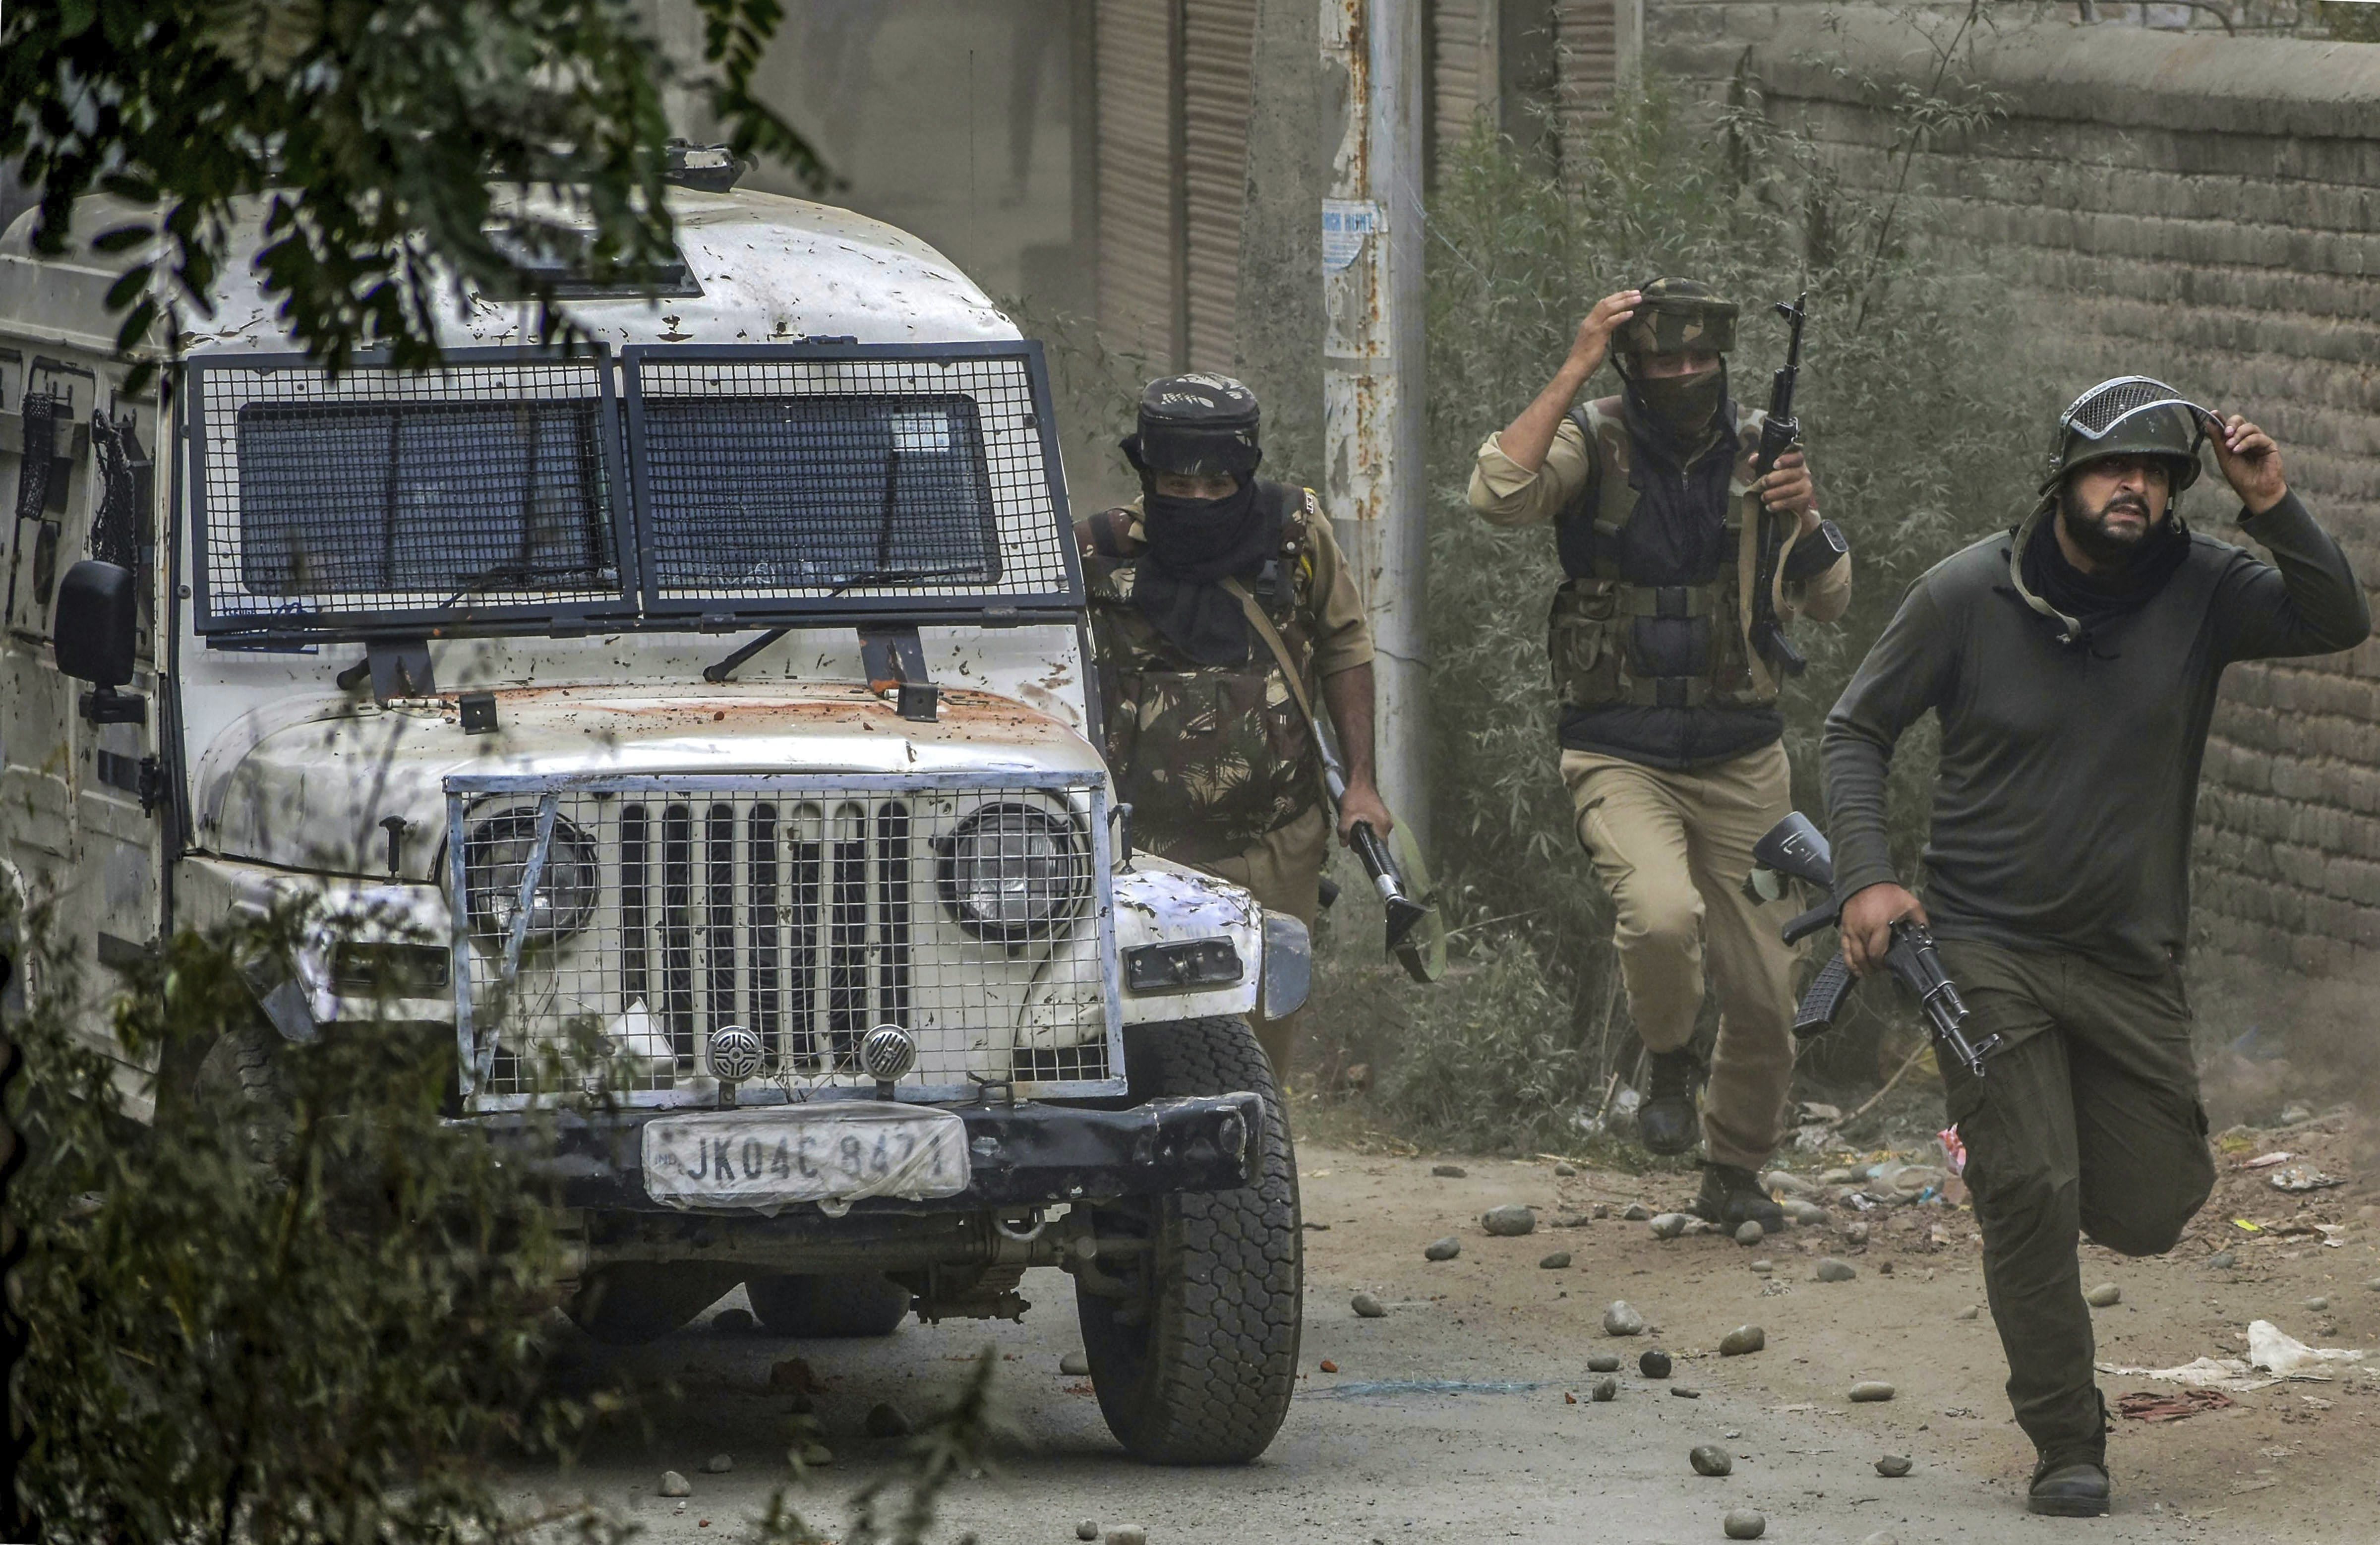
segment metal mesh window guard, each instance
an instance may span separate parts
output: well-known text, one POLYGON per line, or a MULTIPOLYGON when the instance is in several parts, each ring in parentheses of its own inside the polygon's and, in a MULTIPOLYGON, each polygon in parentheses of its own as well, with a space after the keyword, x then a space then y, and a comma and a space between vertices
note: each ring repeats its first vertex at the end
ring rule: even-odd
POLYGON ((312 368, 202 367, 200 372, 197 479, 203 520, 201 628, 219 630, 298 619, 375 621, 548 609, 562 603, 620 602, 625 591, 615 537, 604 361, 519 361, 460 364, 423 376, 364 367, 334 381, 312 368))
POLYGON ((860 1040, 876 1025, 897 1024, 916 1037, 918 1057, 901 1089, 914 1098, 965 1099, 984 1081, 1015 1083, 1018 1095, 1117 1093, 1112 927, 1106 905, 1105 792, 1099 785, 990 775, 856 783, 811 775, 726 778, 653 775, 542 782, 529 777, 463 776, 449 781, 449 895, 459 895, 455 979, 460 1042, 479 1109, 516 1108, 546 1091, 600 1087, 634 1104, 707 1103, 714 1095, 708 1058, 711 1032, 737 1024, 759 1039, 764 1073, 738 1089, 739 1104, 808 1098, 823 1088, 873 1089, 854 1061, 860 1040))
POLYGON ((850 348, 801 356, 779 351, 625 350, 635 471, 653 558, 648 571, 649 604, 672 608, 825 609, 860 598, 1074 604, 1077 588, 1029 346, 1006 350, 850 348))

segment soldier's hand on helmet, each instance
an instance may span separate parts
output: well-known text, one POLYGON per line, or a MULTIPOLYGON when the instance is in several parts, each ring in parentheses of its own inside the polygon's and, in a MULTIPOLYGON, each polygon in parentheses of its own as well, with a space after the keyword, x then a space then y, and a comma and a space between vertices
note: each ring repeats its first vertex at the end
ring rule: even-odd
POLYGON ((1633 316, 1641 292, 1631 288, 1609 295, 1598 301, 1580 324, 1564 368, 1582 381, 1594 373, 1607 357, 1612 333, 1633 316))
POLYGON ((1352 843, 1354 826, 1359 821, 1368 824, 1376 834, 1385 837, 1393 827, 1393 820, 1374 786, 1368 782, 1359 784, 1350 782, 1340 802, 1338 830, 1342 843, 1352 843))
POLYGON ((2238 413, 2223 417, 2209 415, 2205 426, 2218 467, 2251 515, 2262 514, 2277 504, 2288 491, 2277 445, 2266 433, 2238 413))
POLYGON ((1771 513, 1796 515, 1803 534, 1815 530, 1818 522, 1815 490, 1803 455, 1798 448, 1780 455, 1774 468, 1753 486, 1760 494, 1764 507, 1771 513))
POLYGON ((1844 906, 1839 924, 1845 960, 1855 975, 1864 977, 1881 967, 1891 943, 1890 931, 1894 923, 1908 920, 1923 924, 1928 920, 1922 903, 1915 895, 1899 884, 1888 882, 1871 885, 1855 893, 1844 906))

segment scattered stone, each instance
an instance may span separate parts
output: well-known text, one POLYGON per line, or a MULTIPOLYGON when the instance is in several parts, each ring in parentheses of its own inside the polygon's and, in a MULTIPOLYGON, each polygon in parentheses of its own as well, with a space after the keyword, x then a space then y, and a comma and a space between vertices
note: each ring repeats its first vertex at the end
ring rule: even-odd
POLYGON ((1764 1515, 1755 1510, 1748 1508, 1736 1508, 1729 1511, 1722 1519, 1723 1531, 1728 1539, 1747 1540, 1760 1539, 1765 1532, 1767 1519, 1764 1515))
POLYGON ((1847 1168, 1835 1168, 1821 1173, 1818 1178, 1818 1185, 1829 1186, 1849 1186, 1864 1177, 1863 1171, 1847 1168))
POLYGON ((1877 1263, 1876 1270, 1880 1275, 1889 1276, 1895 1274, 1896 1263, 1892 1260, 1887 1259, 1877 1263))
POLYGON ((1694 1220, 1687 1214, 1680 1212, 1668 1212, 1650 1219, 1650 1231, 1655 1238, 1666 1240, 1681 1237, 1694 1220))
POLYGON ((1815 1274, 1816 1281, 1830 1283, 1850 1282, 1857 1276, 1856 1270, 1851 1264, 1835 1258, 1822 1258, 1816 1264, 1815 1274))
POLYGON ((712 1454, 705 1462, 702 1468, 706 1474, 725 1474, 733 1471, 735 1465, 733 1455, 724 1452, 712 1454))
POLYGON ((1614 1336, 1633 1336, 1643 1332, 1645 1323, 1643 1315, 1623 1299, 1610 1305, 1605 1312, 1602 1322, 1605 1333, 1614 1336))
POLYGON ((1647 1379, 1659 1380, 1668 1379, 1672 1369, 1672 1359, 1667 1352, 1654 1347, 1643 1353, 1638 1359, 1640 1372, 1647 1379))
POLYGON ((756 1328, 757 1320, 749 1310, 739 1308, 731 1308, 721 1311, 711 1320, 710 1328, 713 1333, 726 1335, 748 1334, 756 1328))
POLYGON ((1807 1199, 1794 1198, 1781 1202, 1780 1208, 1788 1221, 1800 1226, 1812 1227, 1823 1226, 1828 1220, 1829 1214, 1824 1206, 1807 1199))
POLYGON ((1970 1305, 1960 1309, 1955 1317, 1958 1320, 1972 1321, 1980 1319, 1981 1306, 1970 1305))
POLYGON ((1104 1533, 1104 1545, 1147 1545, 1147 1528, 1139 1524, 1124 1524, 1108 1527, 1104 1533))
POLYGON ((805 1359, 790 1358, 776 1362, 771 1369, 770 1382, 772 1387, 795 1390, 807 1393, 816 1393, 818 1387, 816 1374, 805 1359))
POLYGON ((1755 1274, 1766 1276, 1772 1274, 1774 1271, 1773 1262, 1765 1258, 1755 1259, 1750 1263, 1749 1270, 1755 1274))
POLYGON ((1368 1292, 1358 1292, 1352 1296, 1350 1303, 1351 1310, 1359 1318, 1375 1319, 1385 1317, 1388 1311, 1377 1297, 1368 1292))
POLYGON ((1629 1204, 1622 1213, 1623 1221, 1645 1221, 1652 1217, 1650 1210, 1642 1202, 1629 1204))
POLYGON ((1432 1261, 1443 1261, 1452 1259, 1459 1256, 1462 1247, 1459 1240, 1452 1236, 1445 1236, 1428 1243, 1424 1251, 1426 1259, 1432 1261))
POLYGON ((1621 1366, 1621 1359, 1617 1354, 1595 1354, 1587 1358, 1587 1370, 1596 1373, 1616 1373, 1621 1366))
POLYGON ((1700 1399, 1700 1390, 1692 1387, 1681 1385, 1672 1385, 1669 1393, 1674 1397, 1687 1399, 1700 1399))
POLYGON ((1088 1541, 1098 1540, 1100 1536, 1099 1527, 1095 1520, 1085 1520, 1078 1523, 1075 1529, 1075 1535, 1078 1540, 1088 1541))
POLYGON ((2278 1119, 2282 1125, 2291 1125, 2312 1120, 2313 1113, 2309 1107, 2301 1103, 2293 1102, 2283 1109, 2278 1119))
POLYGON ((1894 1454, 1886 1454, 1876 1460, 1875 1468, 1880 1476, 1889 1478, 1899 1478, 1909 1475, 1912 1466, 1912 1461, 1907 1455, 1894 1454))
POLYGON ((2238 1262, 2237 1253, 2229 1249, 2218 1251, 2207 1258, 2205 1264, 2211 1269, 2219 1270, 2229 1270, 2235 1268, 2238 1262))
POLYGON ((1595 1203, 1591 1209, 1591 1217, 1599 1220, 1608 1219, 1609 1215, 1609 1208, 1608 1204, 1602 1203, 1595 1203))
POLYGON ((2121 1289, 2117 1283, 2105 1283, 2091 1287, 2084 1295, 2086 1303, 2092 1308, 2100 1308, 2114 1307, 2121 1301, 2121 1289))
POLYGON ((1720 1342, 1718 1350, 1723 1356, 1734 1356, 1759 1352, 1766 1347, 1765 1330, 1757 1325, 1742 1325, 1730 1332, 1720 1342))
POLYGON ((1854 1246, 1864 1246, 1870 1238, 1870 1225, 1863 1221, 1854 1221, 1846 1226, 1843 1232, 1847 1242, 1854 1246))
POLYGON ((1588 1213, 1574 1213, 1562 1214, 1556 1218, 1552 1226, 1567 1229, 1586 1226, 1590 1221, 1588 1213))
POLYGON ((1554 1174, 1560 1177, 1574 1177, 1578 1172, 1574 1166, 1566 1162, 1557 1162, 1554 1167, 1554 1174))
POLYGON ((2380 1292, 2380 1277, 2376 1277, 2367 1281, 2365 1284, 2368 1291, 2380 1292))
POLYGON ((1733 1237, 1739 1245, 1748 1247, 1758 1246, 1766 1237, 1766 1229, 1755 1220, 1747 1220, 1735 1230, 1733 1237))
POLYGON ((1850 1392, 1850 1399, 1856 1404, 1891 1401, 1897 1393, 1892 1383, 1878 1380, 1855 1381, 1850 1392))
POLYGON ((2302 1307, 2311 1311, 2322 1311, 2330 1308, 2330 1301, 2326 1296, 2315 1296, 2304 1299, 2302 1307))
POLYGON ((1319 1371, 1330 1374, 1335 1374, 1340 1371, 1339 1367, 1334 1361, 1327 1358, 1321 1360, 1318 1365, 1319 1371))
POLYGON ((1366 1062, 1348 1065, 1342 1077, 1347 1088, 1359 1092, 1367 1089, 1372 1082, 1372 1071, 1366 1062))
POLYGON ((1087 1377, 1091 1370, 1086 1353, 1077 1351, 1064 1354, 1061 1357, 1059 1369, 1062 1375, 1072 1377, 1087 1377))
POLYGON ((834 1462, 834 1455, 827 1446, 816 1441, 808 1441, 798 1446, 798 1459, 801 1466, 813 1467, 832 1466, 834 1462))
POLYGON ((1481 1216, 1481 1226, 1489 1235, 1499 1236, 1517 1236, 1528 1235, 1535 1230, 1536 1221, 1534 1210, 1524 1204, 1506 1204, 1490 1209, 1481 1216))
POLYGON ((685 1498, 692 1495, 691 1484, 682 1473, 674 1470, 664 1471, 660 1485, 660 1495, 665 1498, 685 1498))
POLYGON ((1618 1390, 1617 1379, 1608 1376, 1597 1380, 1591 1388, 1591 1399, 1596 1402, 1609 1402, 1615 1399, 1618 1390))
POLYGON ((1453 1164, 1439 1164, 1434 1166, 1431 1173, 1434 1177, 1448 1178, 1467 1178, 1467 1170, 1462 1166, 1453 1164))
POLYGON ((1572 1258, 1570 1251, 1556 1251, 1544 1256, 1539 1262, 1540 1270, 1566 1270, 1571 1266, 1572 1258))
POLYGON ((869 1437, 880 1439, 892 1439, 908 1436, 914 1431, 914 1424, 898 1407, 888 1402, 880 1402, 870 1407, 864 1419, 865 1430, 869 1437))
POLYGON ((1701 1444, 1692 1449, 1689 1455, 1690 1463, 1695 1473, 1707 1477, 1725 1477, 1731 1473, 1732 1466, 1731 1457, 1725 1449, 1714 1444, 1701 1444))
POLYGON ((1861 1541, 1861 1545, 1900 1545, 1899 1538, 1888 1531, 1877 1531, 1866 1537, 1861 1541))

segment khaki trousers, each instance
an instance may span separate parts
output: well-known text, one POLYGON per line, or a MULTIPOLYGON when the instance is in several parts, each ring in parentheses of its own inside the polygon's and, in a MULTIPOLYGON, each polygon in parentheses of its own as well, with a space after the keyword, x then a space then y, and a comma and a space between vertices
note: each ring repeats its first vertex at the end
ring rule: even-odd
POLYGON ((1756 1170, 1781 1139, 1793 1066, 1791 950, 1781 942, 1779 930, 1793 910, 1782 904, 1757 904, 1742 894, 1755 843, 1790 810, 1790 772, 1781 742, 1728 761, 1684 771, 1663 770, 1600 754, 1566 749, 1560 767, 1572 797, 1579 837, 1616 909, 1615 941, 1634 1027, 1649 1052, 1670 1052, 1687 1045, 1695 1027, 1704 993, 1706 953, 1722 1015, 1701 1113, 1706 1151, 1711 1162, 1756 1170))
POLYGON ((1995 1031, 2004 1039, 1981 1077, 1945 1058, 1946 1107, 1968 1150, 1965 1176, 1983 1238, 1985 1293, 2010 1369, 2007 1389, 2018 1423, 2042 1452, 2060 1462, 2104 1454, 2103 1415, 2095 1380, 2093 1314, 2083 1299, 2076 1248, 2079 1234, 2122 1254, 2145 1257, 2171 1249, 2216 1181, 2191 1035, 2192 1017, 2178 968, 2152 978, 2116 973, 2078 954, 2010 950, 1975 941, 1940 939, 1941 960, 1972 1012, 1966 1032, 1977 1041, 1995 1031))
MULTIPOLYGON (((1319 807, 1271 833, 1242 853, 1192 866, 1249 891, 1264 907, 1293 917, 1311 929, 1318 907, 1319 881, 1327 858, 1331 823, 1319 807)), ((1282 1087, 1287 1085, 1294 1031, 1303 1011, 1275 1020, 1253 1011, 1248 1019, 1282 1087)))

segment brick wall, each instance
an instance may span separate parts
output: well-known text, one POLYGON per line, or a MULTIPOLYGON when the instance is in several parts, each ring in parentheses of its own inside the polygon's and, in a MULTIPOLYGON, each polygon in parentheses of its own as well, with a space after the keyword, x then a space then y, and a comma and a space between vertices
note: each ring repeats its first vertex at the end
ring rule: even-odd
MULTIPOLYGON (((1991 39, 1959 67, 2007 98, 2006 118, 1975 140, 1916 157, 1913 173, 1932 230, 1973 250, 2040 322, 2034 345, 2071 390, 2115 373, 2146 372, 2251 415, 2282 444, 2292 482, 2371 583, 2380 583, 2380 45, 2161 33, 2041 23, 1991 39)), ((2380 643, 2338 657, 2232 668, 2204 761, 2194 917, 2202 951, 2310 974, 2338 975, 2380 958, 2380 643)), ((1928 79, 1935 58, 1907 20, 1881 11, 1822 10, 1817 5, 1669 5, 1654 0, 1646 20, 1654 67, 1714 81, 1750 50, 1773 117, 1815 138, 1849 182, 1880 186, 1894 128, 1859 100, 1856 80, 1928 79)), ((2228 491, 2194 493, 2185 512, 2206 526, 2228 491)))

